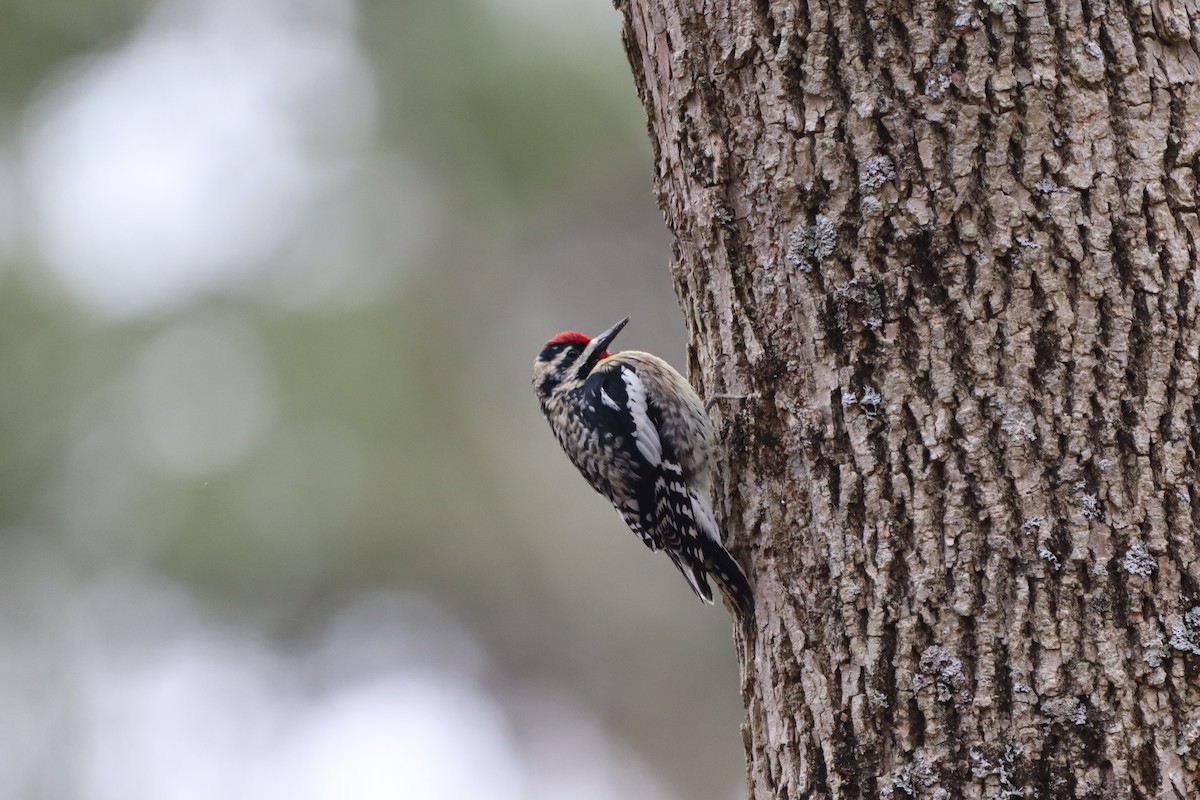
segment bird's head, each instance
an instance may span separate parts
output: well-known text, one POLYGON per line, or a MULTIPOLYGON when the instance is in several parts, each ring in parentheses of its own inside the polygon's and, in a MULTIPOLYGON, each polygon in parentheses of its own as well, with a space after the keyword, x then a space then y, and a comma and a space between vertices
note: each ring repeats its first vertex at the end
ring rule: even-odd
POLYGON ((556 335, 545 343, 535 362, 533 383, 539 397, 546 397, 561 384, 585 380, 597 363, 609 355, 607 348, 629 321, 627 317, 593 338, 575 331, 565 331, 556 335))

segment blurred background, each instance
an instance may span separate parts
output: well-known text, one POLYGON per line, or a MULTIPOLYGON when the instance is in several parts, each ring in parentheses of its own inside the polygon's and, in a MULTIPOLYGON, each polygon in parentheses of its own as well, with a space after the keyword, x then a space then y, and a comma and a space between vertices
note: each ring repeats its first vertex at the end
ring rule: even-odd
POLYGON ((542 420, 530 387, 531 361, 546 338, 567 327, 595 333, 628 313, 634 319, 618 344, 657 351, 682 368, 686 338, 669 277, 669 241, 652 197, 650 144, 619 38, 619 15, 603 0, 0 0, 0 797, 16 800, 251 800, 736 798, 743 794, 739 690, 726 612, 701 606, 665 557, 649 555, 567 463, 542 420))

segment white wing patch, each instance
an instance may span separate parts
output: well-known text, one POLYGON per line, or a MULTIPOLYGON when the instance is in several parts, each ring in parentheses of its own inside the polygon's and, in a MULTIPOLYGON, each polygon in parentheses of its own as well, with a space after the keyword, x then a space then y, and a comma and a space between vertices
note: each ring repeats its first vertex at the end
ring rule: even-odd
POLYGON ((636 445, 644 458, 653 466, 659 465, 662 458, 662 448, 657 430, 648 415, 647 395, 645 387, 641 379, 634 370, 622 367, 621 374, 625 385, 631 413, 633 417, 635 428, 634 434, 636 445))
POLYGON ((718 529, 710 509, 704 499, 694 492, 689 492, 691 499, 692 513, 701 532, 716 542, 720 543, 718 529))
POLYGON ((600 394, 603 405, 615 411, 620 411, 620 405, 609 396, 603 388, 600 389, 600 394))

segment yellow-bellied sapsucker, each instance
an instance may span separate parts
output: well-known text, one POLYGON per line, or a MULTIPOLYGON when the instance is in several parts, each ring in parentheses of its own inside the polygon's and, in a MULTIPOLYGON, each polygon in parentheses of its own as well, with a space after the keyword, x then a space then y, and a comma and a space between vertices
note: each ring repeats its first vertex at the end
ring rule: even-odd
POLYGON ((711 575, 744 622, 754 619, 752 590, 741 568, 723 546, 708 502, 712 433, 704 405, 686 380, 660 357, 632 350, 609 354, 607 348, 628 321, 628 317, 592 339, 573 330, 560 333, 546 343, 535 361, 533 382, 542 410, 564 451, 595 490, 610 500, 629 527, 652 550, 664 550, 700 598, 710 604, 714 601, 707 577, 711 575))

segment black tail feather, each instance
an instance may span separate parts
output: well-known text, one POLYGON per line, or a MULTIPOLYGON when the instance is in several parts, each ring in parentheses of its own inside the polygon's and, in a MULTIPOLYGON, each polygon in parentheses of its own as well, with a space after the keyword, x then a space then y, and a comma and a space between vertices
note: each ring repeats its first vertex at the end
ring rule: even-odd
POLYGON ((708 583, 704 566, 693 558, 687 557, 675 551, 667 551, 672 561, 685 578, 696 595, 704 602, 710 605, 714 602, 711 588, 708 583))
POLYGON ((721 593, 731 605, 742 622, 747 625, 752 624, 755 614, 755 607, 753 593, 747 578, 741 567, 721 544, 704 538, 701 542, 701 550, 704 560, 703 569, 713 577, 721 593))
POLYGON ((732 607, 734 613, 745 626, 752 627, 755 617, 753 593, 743 570, 722 545, 710 539, 702 538, 697 540, 698 548, 688 551, 666 550, 668 555, 699 598, 707 604, 714 604, 713 593, 707 578, 713 579, 722 595, 732 607))

